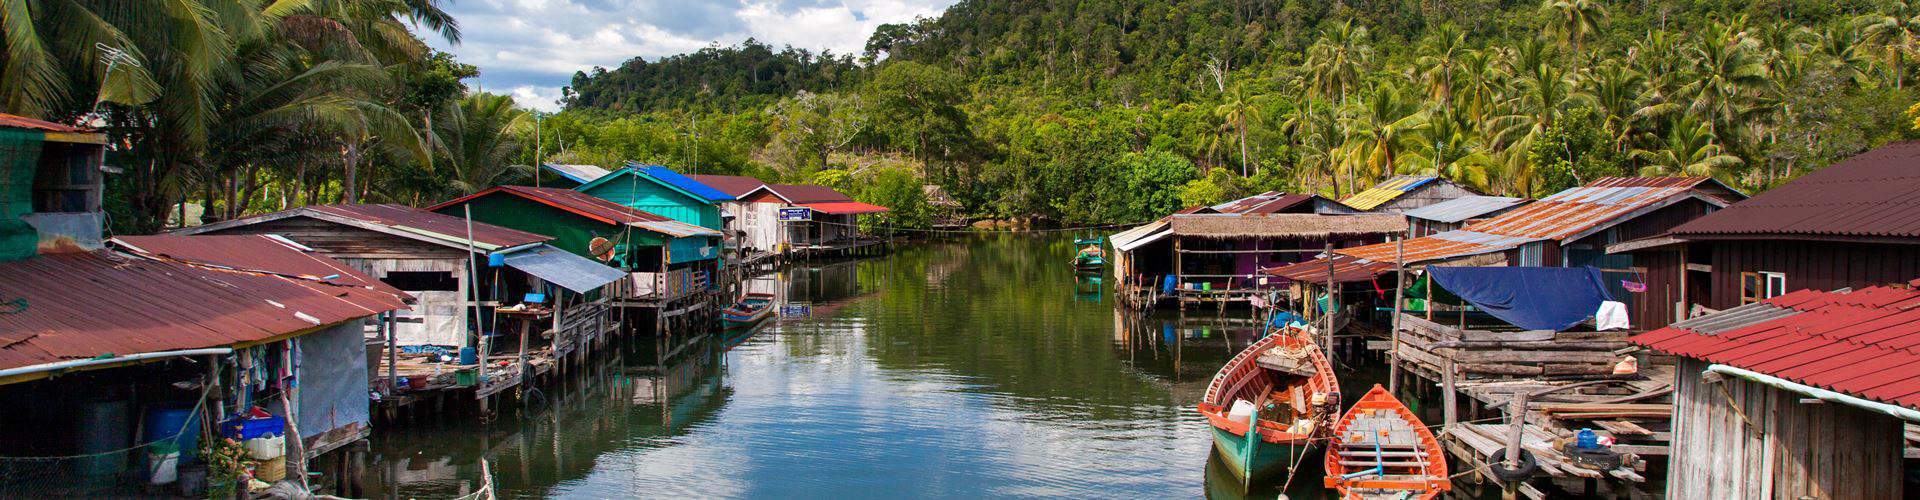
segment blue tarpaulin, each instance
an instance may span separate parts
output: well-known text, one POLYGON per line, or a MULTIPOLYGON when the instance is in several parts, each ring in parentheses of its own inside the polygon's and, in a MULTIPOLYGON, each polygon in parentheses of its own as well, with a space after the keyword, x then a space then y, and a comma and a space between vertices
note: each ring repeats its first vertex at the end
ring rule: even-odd
POLYGON ((1531 330, 1566 330, 1592 317, 1602 302, 1612 300, 1605 288, 1601 273, 1596 268, 1512 267, 1429 267, 1434 283, 1493 316, 1519 327, 1531 330))

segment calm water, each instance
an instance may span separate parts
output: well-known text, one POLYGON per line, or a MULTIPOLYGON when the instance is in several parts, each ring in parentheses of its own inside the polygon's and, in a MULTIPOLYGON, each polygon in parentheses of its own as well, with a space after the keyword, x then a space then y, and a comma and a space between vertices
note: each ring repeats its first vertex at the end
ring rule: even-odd
MULTIPOLYGON (((473 488, 482 455, 489 459, 503 496, 522 497, 976 497, 980 496, 1239 497, 1230 477, 1210 465, 1210 436, 1194 407, 1215 369, 1256 335, 1248 314, 1128 317, 1115 313, 1108 284, 1075 279, 1068 266, 1073 250, 1070 237, 1006 236, 906 247, 885 258, 800 267, 754 281, 752 289, 779 294, 782 317, 745 337, 719 338, 694 346, 664 370, 653 370, 653 352, 634 353, 604 366, 583 382, 538 397, 545 408, 487 424, 421 425, 376 436, 372 492, 385 496, 445 497, 473 488)), ((1294 481, 1294 498, 1321 496, 1316 467, 1294 481)), ((1342 384, 1363 389, 1368 376, 1354 375, 1342 384)))

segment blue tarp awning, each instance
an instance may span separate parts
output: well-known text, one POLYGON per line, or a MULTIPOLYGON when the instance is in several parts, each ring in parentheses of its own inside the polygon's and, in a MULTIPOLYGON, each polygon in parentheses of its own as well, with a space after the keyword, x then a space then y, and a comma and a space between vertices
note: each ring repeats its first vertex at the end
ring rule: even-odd
POLYGON ((541 244, 527 249, 513 252, 504 256, 505 265, 521 270, 549 282, 578 293, 587 293, 623 277, 625 272, 545 244, 541 244))
POLYGON ((1426 268, 1436 284, 1495 317, 1525 329, 1562 331, 1593 317, 1603 301, 1613 300, 1605 289, 1600 271, 1592 267, 1571 268, 1537 267, 1436 267, 1426 268))

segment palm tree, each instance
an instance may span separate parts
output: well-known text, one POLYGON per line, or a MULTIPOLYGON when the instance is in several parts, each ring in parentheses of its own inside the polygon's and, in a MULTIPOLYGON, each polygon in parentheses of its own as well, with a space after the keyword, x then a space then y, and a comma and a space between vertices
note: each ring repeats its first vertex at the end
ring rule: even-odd
POLYGON ((1588 72, 1581 82, 1580 97, 1605 115, 1603 124, 1616 152, 1623 152, 1634 131, 1634 113, 1642 107, 1646 78, 1632 69, 1619 64, 1604 64, 1588 72))
POLYGON ((1236 85, 1229 93, 1224 96, 1225 101, 1214 109, 1214 113, 1223 120, 1224 124, 1231 127, 1237 132, 1242 166, 1242 176, 1250 176, 1247 140, 1248 126, 1249 121, 1260 121, 1260 111, 1253 103, 1245 93, 1244 85, 1236 85))
POLYGON ((1370 35, 1365 26, 1355 26, 1351 19, 1323 30, 1321 35, 1307 51, 1306 65, 1311 79, 1310 88, 1314 96, 1330 98, 1341 96, 1359 83, 1363 67, 1371 56, 1370 35))
POLYGON ((1905 79, 1906 56, 1910 53, 1920 49, 1920 7, 1903 0, 1887 0, 1876 12, 1859 16, 1855 22, 1863 44, 1869 46, 1885 58, 1892 73, 1895 87, 1900 89, 1905 79))
POLYGON ((1466 49, 1465 34, 1451 24, 1442 24, 1431 33, 1420 46, 1419 51, 1421 55, 1416 62, 1420 77, 1425 83, 1428 98, 1437 100, 1441 106, 1450 106, 1456 83, 1455 76, 1460 56, 1466 49))
POLYGON ((1580 52, 1584 40, 1599 30, 1599 25, 1608 15, 1606 8, 1597 0, 1543 0, 1538 9, 1540 14, 1547 19, 1547 31, 1560 41, 1564 42, 1576 53, 1580 52))
POLYGON ((1482 145, 1470 120, 1457 109, 1443 108, 1428 112, 1427 126, 1418 134, 1418 142, 1426 148, 1413 153, 1395 172, 1400 174, 1437 175, 1483 192, 1491 192, 1489 171, 1495 164, 1495 160, 1480 149, 1482 145))
POLYGON ((439 160, 435 166, 451 169, 451 184, 458 194, 469 194, 531 174, 532 166, 512 164, 512 160, 519 153, 521 130, 531 124, 528 112, 515 106, 510 96, 484 93, 475 93, 457 101, 449 103, 435 114, 432 134, 439 160))
POLYGON ((1349 180, 1362 175, 1371 180, 1393 171, 1401 151, 1408 148, 1411 141, 1425 125, 1423 114, 1413 102, 1402 97, 1398 88, 1389 82, 1383 82, 1367 95, 1353 115, 1343 120, 1342 125, 1346 130, 1348 149, 1349 180))
POLYGON ((1669 128, 1668 132, 1656 149, 1635 149, 1629 157, 1644 164, 1640 170, 1642 176, 1666 176, 1673 175, 1708 176, 1725 179, 1729 169, 1742 165, 1743 161, 1738 157, 1726 154, 1721 146, 1715 143, 1708 124, 1689 117, 1684 117, 1669 128))
POLYGON ((1700 34, 1691 50, 1698 62, 1694 82, 1680 88, 1679 94, 1690 96, 1689 112, 1698 116, 1705 116, 1711 137, 1721 140, 1729 130, 1738 130, 1750 117, 1768 110, 1770 105, 1756 90, 1769 84, 1766 66, 1758 53, 1758 42, 1748 36, 1734 24, 1716 23, 1700 34))

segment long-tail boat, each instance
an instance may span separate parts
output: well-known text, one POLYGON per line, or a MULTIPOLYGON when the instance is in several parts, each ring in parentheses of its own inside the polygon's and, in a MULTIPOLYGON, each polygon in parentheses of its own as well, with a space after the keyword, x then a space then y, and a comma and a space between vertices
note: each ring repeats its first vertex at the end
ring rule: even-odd
POLYGON ((1075 269, 1079 271, 1099 271, 1106 263, 1104 251, 1101 245, 1102 238, 1090 238, 1076 239, 1075 244, 1079 249, 1075 256, 1074 263, 1075 269))
POLYGON ((1303 329, 1287 327, 1277 329, 1239 353, 1225 364, 1212 380, 1198 409, 1211 424, 1215 447, 1229 470, 1246 486, 1281 471, 1289 471, 1303 461, 1317 439, 1324 439, 1340 404, 1337 379, 1329 362, 1303 329))
POLYGON ((1377 384, 1335 423, 1325 462, 1324 486, 1336 489, 1344 499, 1434 499, 1450 488, 1446 458, 1439 442, 1416 415, 1384 388, 1377 384))
POLYGON ((741 300, 721 312, 721 319, 725 327, 730 329, 750 326, 759 322, 770 316, 773 299, 773 295, 762 293, 749 293, 741 300))

